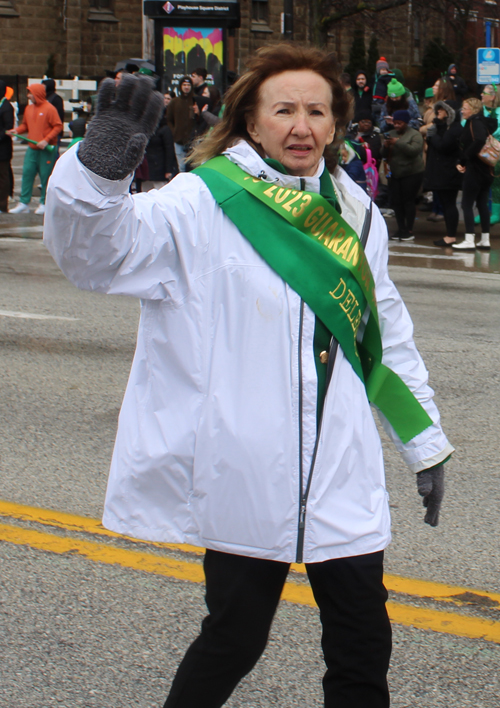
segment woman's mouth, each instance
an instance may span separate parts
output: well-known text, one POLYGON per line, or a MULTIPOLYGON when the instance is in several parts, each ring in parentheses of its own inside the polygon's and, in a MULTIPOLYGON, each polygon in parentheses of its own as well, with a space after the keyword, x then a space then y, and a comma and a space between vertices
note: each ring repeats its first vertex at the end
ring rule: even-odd
POLYGON ((306 145, 297 144, 294 144, 287 146, 287 150, 301 154, 307 154, 313 149, 312 146, 306 145))

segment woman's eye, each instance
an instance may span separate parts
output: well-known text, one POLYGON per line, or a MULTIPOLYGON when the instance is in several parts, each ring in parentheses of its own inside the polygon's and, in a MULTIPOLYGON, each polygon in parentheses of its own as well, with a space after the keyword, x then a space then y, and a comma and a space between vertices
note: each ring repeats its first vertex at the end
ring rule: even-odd
POLYGON ((291 111, 287 108, 282 108, 277 111, 278 114, 289 114, 290 112, 291 111))

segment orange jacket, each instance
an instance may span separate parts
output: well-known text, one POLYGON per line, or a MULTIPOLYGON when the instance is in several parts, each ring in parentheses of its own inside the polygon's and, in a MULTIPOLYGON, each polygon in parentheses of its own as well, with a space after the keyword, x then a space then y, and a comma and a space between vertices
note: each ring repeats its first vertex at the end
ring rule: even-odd
MULTIPOLYGON (((33 94, 36 103, 28 105, 25 110, 22 123, 17 127, 16 132, 19 134, 28 133, 28 138, 39 142, 44 140, 53 145, 57 144, 57 136, 63 131, 63 126, 56 109, 46 99, 46 92, 44 84, 30 84, 27 89, 33 94)), ((33 149, 39 149, 34 145, 28 145, 33 149)))

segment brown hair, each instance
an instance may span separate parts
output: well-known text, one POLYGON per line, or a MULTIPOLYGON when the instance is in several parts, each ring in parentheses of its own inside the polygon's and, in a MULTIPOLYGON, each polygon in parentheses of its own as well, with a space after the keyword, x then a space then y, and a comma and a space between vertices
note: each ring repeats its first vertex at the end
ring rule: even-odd
POLYGON ((338 147, 344 136, 345 128, 351 117, 351 105, 346 93, 339 81, 339 70, 331 55, 318 49, 283 43, 261 48, 247 61, 247 70, 228 91, 224 99, 225 107, 224 114, 221 120, 209 134, 200 141, 193 151, 189 161, 193 164, 198 165, 222 153, 239 139, 245 139, 262 155, 262 148, 252 141, 247 131, 247 118, 257 111, 259 100, 259 89, 263 82, 272 76, 288 71, 310 70, 318 74, 328 82, 332 91, 332 111, 336 119, 336 130, 334 142, 325 148, 324 156, 330 171, 336 166, 338 147))
POLYGON ((448 80, 440 77, 437 81, 438 83, 438 89, 437 93, 435 97, 435 102, 440 101, 456 100, 455 92, 452 85, 448 80))
POLYGON ((392 115, 397 110, 408 110, 409 104, 406 95, 405 95, 394 98, 387 97, 386 103, 388 115, 392 115))
POLYGON ((477 98, 473 97, 472 98, 468 98, 463 101, 463 103, 467 103, 469 105, 472 110, 473 114, 476 114, 482 111, 483 107, 483 106, 482 102, 477 98))

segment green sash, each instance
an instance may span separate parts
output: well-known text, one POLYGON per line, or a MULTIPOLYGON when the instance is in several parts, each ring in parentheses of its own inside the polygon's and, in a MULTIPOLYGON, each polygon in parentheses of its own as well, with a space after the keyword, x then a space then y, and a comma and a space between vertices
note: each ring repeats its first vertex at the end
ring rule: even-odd
POLYGON ((399 377, 382 363, 382 347, 373 277, 359 238, 330 202, 319 194, 286 188, 252 177, 224 156, 218 156, 193 171, 203 179, 221 208, 269 265, 296 291, 335 336, 356 373, 364 383, 369 401, 378 407, 389 421, 404 444, 432 425, 432 421, 413 394, 399 377), (362 320, 367 307, 370 315, 363 330, 362 320))

